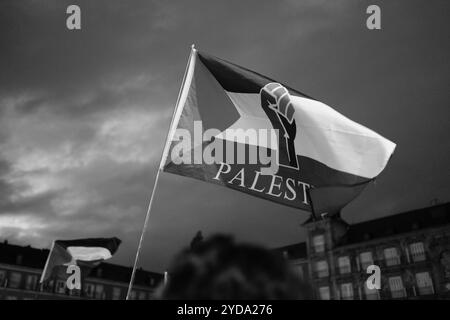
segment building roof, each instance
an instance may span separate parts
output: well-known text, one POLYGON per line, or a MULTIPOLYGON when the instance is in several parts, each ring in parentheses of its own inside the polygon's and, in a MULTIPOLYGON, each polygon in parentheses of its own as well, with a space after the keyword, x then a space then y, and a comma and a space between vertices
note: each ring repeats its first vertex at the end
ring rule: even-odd
POLYGON ((23 266, 25 267, 43 269, 45 265, 46 260, 49 253, 49 249, 37 249, 30 246, 21 246, 9 244, 6 240, 0 244, 0 263, 23 266))
MULTIPOLYGON (((450 224, 450 201, 449 203, 441 204, 430 207, 418 209, 363 222, 351 225, 350 224, 347 232, 337 245, 341 246, 348 245, 376 239, 433 227, 436 227, 450 224)), ((307 248, 305 242, 294 244, 273 249, 273 251, 283 255, 287 254, 287 258, 292 259, 299 259, 307 257, 307 248)))
POLYGON ((440 226, 450 224, 450 203, 443 204, 437 205, 431 207, 423 208, 368 221, 350 225, 349 229, 338 245, 345 245, 367 241, 374 239, 392 236, 403 233, 411 232, 417 230, 440 226))
MULTIPOLYGON (((0 244, 0 263, 39 269, 43 269, 49 253, 49 249, 41 249, 33 248, 30 246, 24 246, 12 245, 6 241, 1 243, 0 244)), ((89 276, 91 278, 101 279, 128 283, 131 277, 132 269, 133 268, 104 262, 93 269, 89 276)), ((163 278, 163 274, 143 270, 141 268, 136 271, 135 280, 135 285, 150 286, 156 286, 163 278)))

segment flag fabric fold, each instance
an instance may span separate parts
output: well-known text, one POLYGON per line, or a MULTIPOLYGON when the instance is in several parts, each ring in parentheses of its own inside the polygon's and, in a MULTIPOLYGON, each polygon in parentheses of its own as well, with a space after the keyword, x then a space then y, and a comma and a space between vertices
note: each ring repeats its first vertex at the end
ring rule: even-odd
POLYGON ((70 265, 77 265, 83 268, 83 270, 88 271, 103 261, 111 258, 118 249, 121 242, 121 240, 115 237, 111 238, 92 238, 72 240, 58 240, 54 241, 46 262, 40 281, 41 283, 46 281, 53 275, 59 271, 61 271, 60 276, 64 277, 65 271, 62 267, 66 267, 70 265))
POLYGON ((217 184, 285 205, 305 210, 312 211, 310 200, 314 202, 315 211, 337 212, 359 194, 365 186, 382 172, 395 149, 395 144, 373 131, 347 118, 329 106, 280 82, 240 66, 193 49, 188 64, 160 168, 165 171, 217 184), (249 155, 256 155, 257 161, 238 161, 241 154, 248 160, 249 155), (261 139, 261 133, 276 132, 276 136, 271 136, 261 139), (275 168, 262 159, 268 158, 277 162, 275 168), (207 156, 215 161, 204 161, 207 156), (270 174, 263 170, 270 168, 270 174))

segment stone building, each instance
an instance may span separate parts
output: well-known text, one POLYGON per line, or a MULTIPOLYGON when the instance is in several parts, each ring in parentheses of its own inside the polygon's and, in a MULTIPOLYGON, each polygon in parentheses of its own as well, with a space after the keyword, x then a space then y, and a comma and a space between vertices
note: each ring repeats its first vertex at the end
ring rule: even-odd
POLYGON ((310 219, 303 224, 307 231, 307 238, 305 242, 274 249, 288 259, 299 276, 311 283, 318 299, 361 299, 365 300, 382 299, 450 299, 450 203, 446 203, 351 225, 338 216, 325 218, 315 221, 310 219), (366 282, 369 276, 366 268, 371 265, 379 266, 381 273, 381 289, 368 289, 366 282))
MULTIPOLYGON (((131 274, 133 268, 107 263, 102 263, 93 269, 83 281, 81 290, 68 290, 64 279, 52 278, 45 287, 38 284, 49 252, 47 249, 38 249, 27 246, 11 245, 6 241, 0 244, 0 299, 82 299, 125 299, 131 274)), ((163 279, 163 275, 139 269, 136 273, 135 281, 130 298, 142 300, 151 299, 155 289, 163 279)))

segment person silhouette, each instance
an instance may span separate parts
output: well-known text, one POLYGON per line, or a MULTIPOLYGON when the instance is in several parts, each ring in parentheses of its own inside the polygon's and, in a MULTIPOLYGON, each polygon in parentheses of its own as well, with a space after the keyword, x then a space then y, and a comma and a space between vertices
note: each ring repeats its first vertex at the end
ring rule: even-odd
POLYGON ((183 250, 174 260, 169 270, 170 277, 165 285, 158 291, 157 299, 179 300, 227 300, 231 299, 244 300, 295 299, 312 299, 312 291, 309 286, 295 275, 285 260, 273 252, 262 247, 253 244, 237 243, 229 236, 221 235, 217 235, 198 243, 194 248, 183 250))
POLYGON ((200 231, 198 231, 195 236, 192 240, 190 244, 191 251, 192 250, 196 247, 196 246, 202 242, 203 238, 202 232, 200 231))

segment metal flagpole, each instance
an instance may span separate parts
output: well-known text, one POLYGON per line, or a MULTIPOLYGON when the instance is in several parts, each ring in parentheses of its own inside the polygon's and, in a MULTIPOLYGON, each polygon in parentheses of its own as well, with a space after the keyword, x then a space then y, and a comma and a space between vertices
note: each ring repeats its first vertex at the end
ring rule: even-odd
POLYGON ((43 283, 44 281, 45 274, 46 274, 49 262, 50 259, 54 249, 55 243, 55 241, 53 241, 47 259, 42 273, 41 276, 39 283, 43 283))
POLYGON ((317 219, 313 204, 312 199, 310 193, 310 189, 308 189, 306 193, 307 197, 308 201, 309 199, 312 215, 311 213, 312 221, 317 221, 317 219))
POLYGON ((187 75, 191 62, 192 56, 195 50, 194 43, 191 47, 191 51, 188 60, 180 89, 177 100, 172 117, 170 126, 169 127, 161 158, 160 164, 157 171, 154 183, 149 202, 139 243, 134 263, 131 277, 126 297, 126 300, 129 300, 133 285, 135 277, 136 270, 139 259, 139 257, 148 223, 149 215, 151 210, 156 189, 159 180, 159 176, 162 169, 163 162, 165 159, 168 146, 169 142, 169 137, 173 129, 174 122, 179 106, 180 99, 184 88, 187 75))

